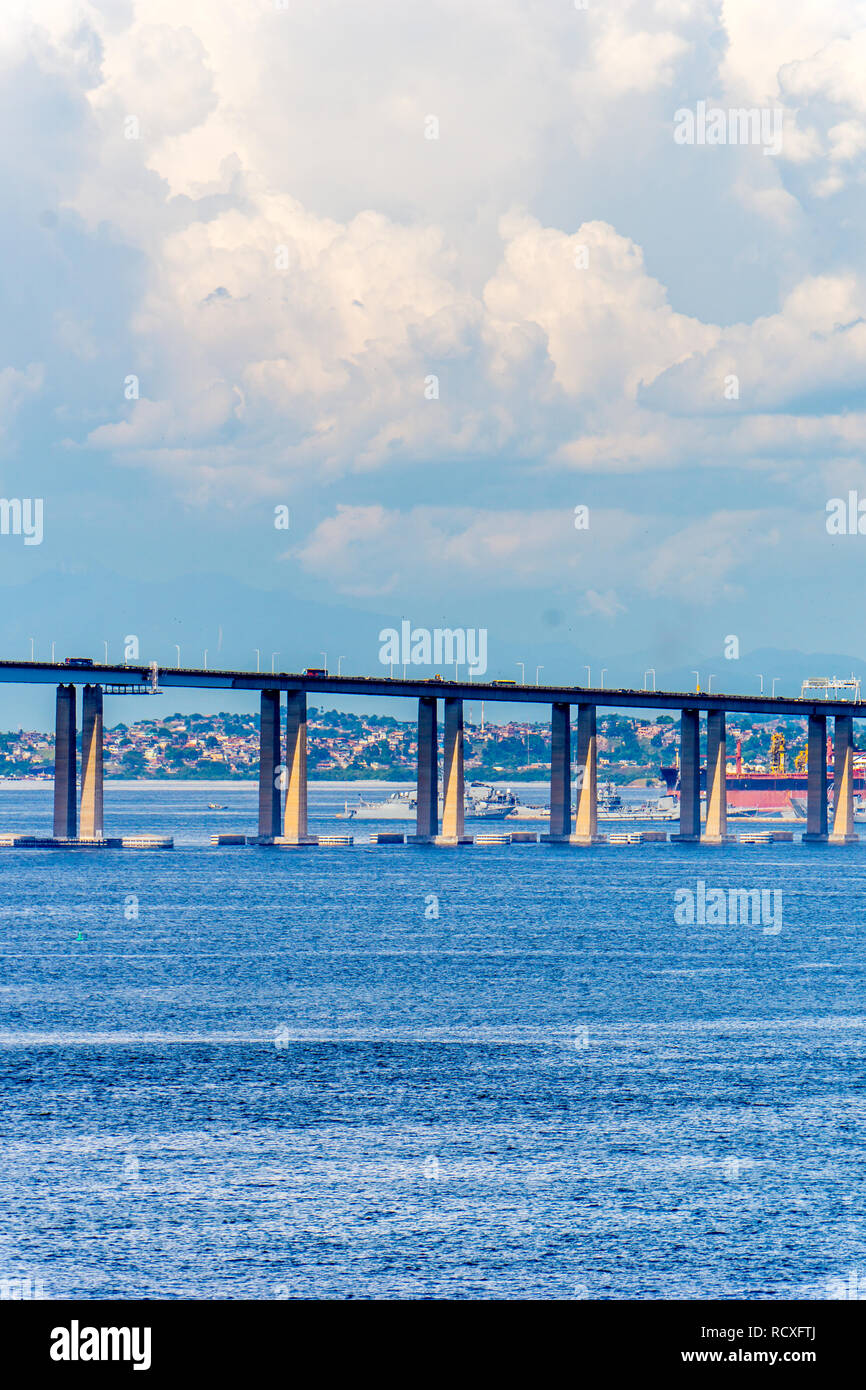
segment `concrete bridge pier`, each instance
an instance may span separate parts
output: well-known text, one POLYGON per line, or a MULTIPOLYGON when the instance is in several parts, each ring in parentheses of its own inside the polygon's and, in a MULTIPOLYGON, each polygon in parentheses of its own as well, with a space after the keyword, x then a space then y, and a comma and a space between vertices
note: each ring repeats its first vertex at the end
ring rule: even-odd
POLYGON ((101 686, 86 684, 83 689, 82 710, 82 758, 80 824, 79 839, 103 839, 103 692, 101 686))
POLYGON ((807 765, 807 828, 802 838, 804 843, 826 843, 828 836, 827 783, 827 737, 826 728, 827 720, 825 715, 810 715, 808 722, 807 765))
POLYGON ((681 713, 680 758, 680 829, 678 834, 670 836, 673 842, 692 843, 700 840, 700 735, 699 710, 685 707, 681 713))
POLYGON ((444 697, 444 721, 443 808, 441 833, 435 838, 435 845, 454 846, 472 843, 471 837, 467 837, 464 832, 464 736, 463 699, 458 697, 444 697))
POLYGON ((307 825, 307 715, 306 694, 304 690, 288 691, 287 700, 285 773, 286 789, 283 834, 278 843, 295 846, 317 844, 316 837, 308 836, 307 825))
POLYGON ((56 703, 54 783, 53 832, 55 838, 72 839, 77 836, 77 794, 76 777, 77 765, 76 732, 77 727, 75 686, 61 684, 57 686, 56 703))
POLYGON ((582 846, 590 846, 604 842, 605 837, 598 835, 597 820, 597 723, 595 704, 579 703, 578 708, 576 760, 578 765, 577 811, 574 831, 570 838, 570 843, 582 846))
POLYGON ((710 710, 707 715, 707 781, 706 818, 701 844, 726 844, 735 842, 735 837, 727 834, 726 797, 726 718, 724 710, 710 710))
POLYGON ((266 689, 261 691, 260 723, 259 789, 258 834, 260 839, 269 840, 279 836, 281 800, 277 770, 280 764, 280 690, 266 689))
POLYGON ((854 830, 853 805, 854 775, 853 770, 853 717, 837 715, 834 720, 834 814, 832 831, 828 841, 833 844, 850 844, 859 842, 859 837, 854 830))
POLYGON ((571 712, 569 704, 556 702, 552 705, 551 734, 550 815, 549 833, 541 837, 543 841, 551 843, 570 843, 572 827, 571 782, 571 712))
POLYGON ((438 748, 437 701, 435 697, 421 696, 418 702, 416 810, 416 835, 408 837, 411 843, 431 843, 437 838, 439 825, 438 808, 438 748))

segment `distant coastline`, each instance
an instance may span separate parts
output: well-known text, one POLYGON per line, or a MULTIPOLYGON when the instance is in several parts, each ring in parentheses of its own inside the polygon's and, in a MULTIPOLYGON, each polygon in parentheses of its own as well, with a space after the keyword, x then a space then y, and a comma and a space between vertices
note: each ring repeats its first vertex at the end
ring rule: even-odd
MULTIPOLYGON (((167 788, 196 787, 204 791, 223 791, 228 786, 258 789, 258 778, 229 777, 213 779, 170 776, 136 778, 105 776, 105 786, 137 788, 152 787, 167 788)), ((308 777, 308 786, 343 786, 349 789, 414 789, 417 780, 410 773, 402 777, 374 778, 308 777)), ((492 775, 473 774, 467 781, 477 781, 505 788, 519 782, 523 785, 548 789, 550 776, 540 772, 535 775, 516 776, 499 773, 492 775)), ((33 777, 11 778, 0 775, 0 791, 53 789, 53 777, 33 777)), ((639 778, 623 785, 636 789, 659 789, 665 785, 659 780, 639 778)))
MULTIPOLYGON (((235 777, 212 779, 181 777, 149 777, 140 778, 118 777, 104 777, 105 785, 135 787, 184 787, 193 786, 206 790, 224 788, 228 785, 257 789, 259 779, 235 777)), ((415 788, 415 778, 409 774, 401 778, 308 778, 308 786, 343 785, 347 787, 384 788, 398 785, 407 788, 415 788)), ((32 790, 44 788, 48 790, 53 789, 53 777, 36 777, 12 778, 0 776, 0 791, 17 789, 32 790)), ((516 779, 500 775, 495 778, 477 778, 503 787, 509 785, 516 779)), ((533 785, 546 786, 549 779, 540 775, 533 779, 520 779, 533 785)))

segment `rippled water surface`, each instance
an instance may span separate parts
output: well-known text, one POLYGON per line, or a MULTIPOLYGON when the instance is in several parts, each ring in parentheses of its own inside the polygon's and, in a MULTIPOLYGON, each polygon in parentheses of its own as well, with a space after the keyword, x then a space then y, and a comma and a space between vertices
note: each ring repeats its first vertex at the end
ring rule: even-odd
MULTIPOLYGON (((42 1279, 46 1297, 248 1297, 824 1298, 866 1282, 864 1096, 866 847, 780 845, 716 849, 669 845, 578 850, 538 845, 450 850, 361 845, 375 824, 353 825, 354 848, 289 851, 208 847, 214 830, 255 832, 256 788, 106 784, 106 833, 173 833, 174 852, 0 850, 0 1277, 42 1279), (713 886, 781 891, 781 931, 757 925, 677 925, 674 892, 713 886)), ((0 830, 50 833, 50 787, 0 790, 0 830)), ((333 813, 356 789, 312 788, 313 830, 346 831, 333 813)))

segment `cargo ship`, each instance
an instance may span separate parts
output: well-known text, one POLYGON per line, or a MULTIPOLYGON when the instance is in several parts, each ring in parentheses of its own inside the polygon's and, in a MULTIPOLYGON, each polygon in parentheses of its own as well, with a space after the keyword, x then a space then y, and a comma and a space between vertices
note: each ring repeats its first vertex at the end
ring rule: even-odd
MULTIPOLYGON (((793 760, 793 767, 789 768, 784 734, 774 733, 771 737, 769 764, 767 771, 744 770, 742 764, 742 739, 737 739, 734 766, 728 765, 726 780, 726 798, 729 811, 753 810, 800 815, 807 796, 806 750, 802 749, 793 760)), ((854 797, 866 796, 866 769, 863 764, 865 755, 857 752, 854 761, 854 797)), ((678 761, 672 766, 661 766, 659 772, 668 793, 678 792, 680 771, 678 761)), ((828 795, 832 800, 833 768, 832 738, 827 738, 828 795)), ((700 788, 706 790, 706 767, 702 765, 700 771, 700 788)))

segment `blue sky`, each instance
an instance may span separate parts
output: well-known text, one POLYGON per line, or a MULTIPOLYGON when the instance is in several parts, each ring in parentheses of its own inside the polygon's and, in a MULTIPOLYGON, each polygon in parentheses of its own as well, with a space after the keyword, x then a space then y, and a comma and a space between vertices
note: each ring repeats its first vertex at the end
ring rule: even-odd
MULTIPOLYGON (((344 670, 375 671, 382 623, 487 627, 490 673, 513 676, 517 659, 554 680, 578 679, 583 664, 670 668, 718 659, 731 632, 745 652, 762 648, 857 655, 864 650, 860 597, 866 536, 828 536, 826 502, 853 489, 866 499, 866 287, 864 221, 866 3, 592 3, 456 3, 289 6, 228 0, 8 0, 0 53, 4 217, 0 221, 0 492, 7 498, 44 498, 43 543, 0 534, 0 646, 8 657, 79 651, 118 653, 127 632, 140 634, 147 659, 216 662, 249 666, 256 646, 290 670, 345 653, 344 670), (673 114, 698 104, 782 112, 783 148, 769 156, 759 144, 677 145, 673 114), (574 529, 575 505, 590 507, 589 529, 574 529), (289 531, 274 528, 276 506, 290 507, 289 531)), ((3 695, 0 722, 21 709, 3 695)))

